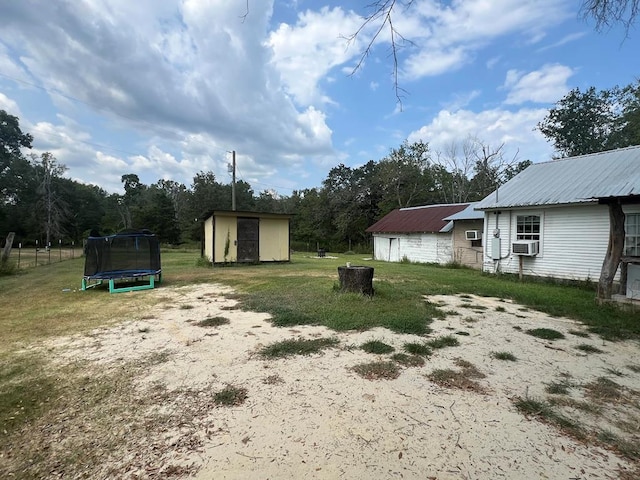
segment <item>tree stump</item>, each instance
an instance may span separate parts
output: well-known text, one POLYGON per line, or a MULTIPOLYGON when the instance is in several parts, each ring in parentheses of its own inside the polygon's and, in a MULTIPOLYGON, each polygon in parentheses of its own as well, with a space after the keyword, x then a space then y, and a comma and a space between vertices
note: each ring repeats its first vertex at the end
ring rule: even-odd
POLYGON ((338 268, 338 273, 341 292, 349 292, 358 293, 370 296, 374 293, 372 281, 373 282, 374 268, 365 266, 342 266, 338 268))

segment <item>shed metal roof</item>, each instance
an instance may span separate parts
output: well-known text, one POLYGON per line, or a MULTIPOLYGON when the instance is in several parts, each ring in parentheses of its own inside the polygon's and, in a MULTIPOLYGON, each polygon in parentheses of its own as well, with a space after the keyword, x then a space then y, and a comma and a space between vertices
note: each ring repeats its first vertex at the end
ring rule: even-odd
POLYGON ((377 222, 365 230, 370 233, 421 233, 446 232, 451 229, 451 223, 444 218, 464 210, 470 204, 464 203, 462 204, 432 205, 417 207, 404 208, 394 210, 377 222))
POLYGON ((443 219, 449 221, 462 220, 480 220, 484 219, 484 213, 475 209, 478 202, 475 202, 470 204, 463 210, 447 217, 443 219))
POLYGON ((640 196, 640 145, 615 150, 533 164, 477 204, 475 208, 479 210, 550 205, 562 205, 586 203, 598 203, 598 198, 640 196))

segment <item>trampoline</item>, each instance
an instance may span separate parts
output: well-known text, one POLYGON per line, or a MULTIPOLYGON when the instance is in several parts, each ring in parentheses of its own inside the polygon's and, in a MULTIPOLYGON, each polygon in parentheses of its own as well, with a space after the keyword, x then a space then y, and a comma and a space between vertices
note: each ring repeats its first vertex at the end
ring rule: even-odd
POLYGON ((146 229, 142 231, 128 231, 108 236, 90 236, 87 240, 85 247, 85 258, 84 275, 82 281, 82 291, 101 285, 108 280, 110 293, 125 292, 154 288, 156 281, 161 284, 162 276, 159 242, 158 238, 146 229))

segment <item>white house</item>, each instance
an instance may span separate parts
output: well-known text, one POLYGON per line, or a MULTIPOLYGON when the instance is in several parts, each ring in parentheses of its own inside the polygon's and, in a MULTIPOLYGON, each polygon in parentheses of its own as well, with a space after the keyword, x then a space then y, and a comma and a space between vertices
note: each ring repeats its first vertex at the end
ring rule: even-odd
POLYGON ((625 244, 622 261, 628 265, 628 275, 625 279, 629 295, 640 298, 640 146, 627 148, 533 164, 476 205, 476 209, 484 212, 484 257, 483 270, 491 272, 505 272, 565 279, 597 281, 600 275, 610 236, 609 202, 618 202, 625 213, 625 244))
POLYGON ((445 264, 454 260, 453 253, 453 221, 443 219, 465 209, 470 204, 433 205, 396 209, 391 212, 370 227, 365 231, 372 233, 374 242, 374 258, 378 260, 397 262, 405 259, 413 262, 445 264))

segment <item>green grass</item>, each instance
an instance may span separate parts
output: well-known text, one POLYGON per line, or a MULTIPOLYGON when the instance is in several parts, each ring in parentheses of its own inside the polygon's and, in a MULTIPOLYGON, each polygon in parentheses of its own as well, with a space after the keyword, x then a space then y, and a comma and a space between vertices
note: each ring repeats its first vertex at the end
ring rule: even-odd
POLYGON ((216 327, 231 323, 229 322, 231 321, 227 318, 219 316, 214 317, 209 317, 196 323, 195 325, 203 327, 216 327))
POLYGON ((507 361, 517 361, 517 358, 513 353, 504 351, 499 351, 501 352, 492 352, 491 351, 490 356, 495 359, 507 361))
POLYGON ((590 344, 581 344, 574 347, 577 349, 582 351, 586 353, 605 353, 600 349, 590 344))
POLYGON ((310 355, 335 346, 340 342, 334 338, 317 338, 315 339, 293 339, 277 342, 266 346, 259 351, 260 355, 267 358, 280 358, 297 355, 310 355))
POLYGON ((426 342, 426 345, 432 349, 441 349, 441 348, 457 346, 460 344, 458 339, 450 334, 446 336, 440 336, 426 342))
POLYGON ((432 348, 424 342, 408 342, 403 345, 403 349, 408 353, 414 355, 424 356, 428 356, 432 354, 432 348))
POLYGON ((245 401, 248 396, 246 388, 242 387, 238 387, 231 385, 226 385, 223 389, 215 393, 213 399, 215 404, 221 406, 236 406, 241 405, 245 401))
MULTIPOLYGON (((425 264, 407 264, 366 261, 366 265, 374 267, 375 295, 370 298, 352 294, 338 294, 332 289, 337 277, 337 267, 344 264, 344 256, 319 262, 302 253, 293 253, 291 263, 238 266, 233 268, 195 266, 200 257, 198 250, 172 249, 162 251, 163 283, 159 288, 209 282, 222 283, 236 288, 242 309, 270 312, 276 325, 289 326, 304 324, 324 325, 335 330, 362 330, 382 326, 396 332, 423 335, 430 333, 429 323, 447 315, 436 306, 425 301, 424 295, 448 294, 470 299, 470 294, 509 299, 524 306, 523 311, 534 309, 556 316, 564 316, 583 322, 591 332, 611 339, 640 337, 640 322, 635 321, 638 312, 625 311, 613 305, 599 305, 594 303, 594 291, 573 286, 538 282, 517 281, 517 276, 493 276, 469 269, 451 269, 425 264)), ((0 311, 12 313, 0 317, 0 352, 17 348, 20 342, 29 342, 53 336, 85 332, 97 327, 106 326, 123 320, 140 318, 150 304, 162 302, 160 298, 149 291, 109 294, 107 288, 98 288, 83 292, 79 290, 85 259, 78 257, 74 259, 26 270, 16 275, 0 277, 0 311)))
POLYGON ((572 420, 562 415, 555 411, 550 403, 540 400, 529 398, 516 398, 514 401, 516 408, 522 413, 528 416, 536 417, 541 420, 553 425, 577 439, 584 439, 586 435, 581 426, 572 420))
POLYGON ((359 347, 367 353, 380 354, 386 354, 391 353, 396 350, 394 347, 385 343, 381 341, 375 340, 370 341, 366 342, 359 347))
POLYGON ((550 340, 564 339, 566 337, 562 333, 556 330, 547 328, 538 328, 534 329, 530 329, 526 331, 526 333, 535 337, 543 339, 550 340))
MULTIPOLYGON (((14 275, 0 276, 0 403, 0 423, 16 446, 22 441, 14 434, 27 424, 46 422, 50 412, 70 404, 82 411, 90 392, 92 405, 102 408, 124 398, 123 412, 136 402, 124 395, 131 391, 130 384, 116 376, 98 381, 82 380, 83 368, 65 376, 34 354, 24 354, 25 347, 61 335, 85 334, 96 328, 109 327, 123 322, 145 319, 151 307, 161 305, 170 308, 188 308, 169 303, 162 289, 204 283, 218 283, 235 288, 239 308, 270 313, 275 325, 290 326, 309 324, 320 325, 339 331, 362 331, 377 327, 423 336, 431 333, 431 322, 454 313, 427 301, 430 295, 457 295, 473 305, 472 295, 507 299, 521 305, 519 312, 542 311, 549 315, 567 317, 582 323, 587 331, 611 340, 640 338, 640 324, 637 320, 637 312, 627 311, 610 304, 600 305, 594 302, 595 292, 589 289, 542 282, 519 281, 517 276, 503 275, 493 276, 469 269, 450 269, 427 264, 362 261, 374 269, 375 295, 369 298, 354 294, 338 294, 332 289, 337 279, 337 267, 345 264, 344 254, 319 262, 302 253, 293 253, 291 263, 221 267, 199 266, 199 249, 162 249, 163 282, 154 290, 111 294, 103 287, 80 292, 84 263, 83 257, 22 270, 14 275)), ((393 378, 402 366, 420 362, 405 349, 405 353, 391 356, 392 361, 360 367, 363 374, 376 378, 393 378)), ((631 393, 606 378, 585 386, 586 397, 615 402, 631 393)), ((295 344, 272 346, 274 356, 317 352, 317 346, 295 344)), ((626 368, 630 375, 640 375, 640 367, 630 359, 626 368)), ((454 372, 462 382, 469 380, 470 369, 454 372)), ((429 348, 453 345, 441 338, 429 348)), ((319 349, 336 345, 331 339, 318 339, 329 343, 319 349)), ((479 320, 462 315, 464 322, 472 323, 479 320)), ((82 425, 78 422, 78 438, 82 436, 82 425)), ((137 416, 145 417, 142 409, 137 416)))
POLYGON ((573 329, 568 331, 568 333, 572 335, 584 338, 588 338, 590 337, 589 333, 581 330, 577 330, 573 329))

